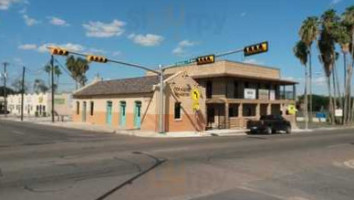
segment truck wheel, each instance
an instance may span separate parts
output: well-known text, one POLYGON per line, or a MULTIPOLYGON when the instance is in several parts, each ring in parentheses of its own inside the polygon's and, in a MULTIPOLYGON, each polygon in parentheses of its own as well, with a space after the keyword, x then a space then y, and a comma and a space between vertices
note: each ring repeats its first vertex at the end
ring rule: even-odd
POLYGON ((289 126, 287 126, 285 130, 286 133, 289 134, 291 133, 291 127, 289 126))
POLYGON ((265 133, 269 135, 273 134, 272 133, 272 131, 271 127, 266 127, 265 129, 265 133))

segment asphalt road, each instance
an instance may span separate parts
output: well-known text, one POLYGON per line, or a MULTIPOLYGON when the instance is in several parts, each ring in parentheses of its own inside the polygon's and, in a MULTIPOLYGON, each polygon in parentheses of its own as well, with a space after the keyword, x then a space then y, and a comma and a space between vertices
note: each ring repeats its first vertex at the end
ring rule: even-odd
POLYGON ((314 199, 329 200, 354 199, 354 129, 347 129, 286 135, 258 135, 227 137, 185 138, 163 139, 140 138, 110 134, 105 134, 7 121, 0 121, 0 199, 24 199, 28 200, 49 199, 130 199, 134 200, 145 199, 195 199, 202 200, 217 199, 248 200, 259 199, 266 200, 277 199, 299 200, 314 199))

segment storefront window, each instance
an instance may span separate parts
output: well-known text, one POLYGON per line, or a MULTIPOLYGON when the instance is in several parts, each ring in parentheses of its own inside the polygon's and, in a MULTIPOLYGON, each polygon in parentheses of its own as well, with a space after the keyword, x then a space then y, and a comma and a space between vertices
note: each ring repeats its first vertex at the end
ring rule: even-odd
POLYGON ((94 103, 92 100, 90 103, 90 115, 93 116, 94 110, 94 103))
POLYGON ((212 82, 211 81, 207 81, 206 86, 206 94, 207 98, 211 98, 212 96, 212 82))
POLYGON ((243 104, 243 116, 246 117, 251 117, 256 116, 256 104, 243 104))
POLYGON ((78 102, 76 102, 76 114, 80 114, 80 103, 78 102))
POLYGON ((174 108, 174 119, 181 119, 181 103, 177 102, 176 101, 174 108))

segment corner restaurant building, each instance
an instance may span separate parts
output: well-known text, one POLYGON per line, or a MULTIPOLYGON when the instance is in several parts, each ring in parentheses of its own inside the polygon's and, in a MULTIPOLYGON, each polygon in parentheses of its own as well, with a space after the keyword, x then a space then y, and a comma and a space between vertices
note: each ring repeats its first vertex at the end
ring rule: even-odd
MULTIPOLYGON (((260 115, 273 114, 281 114, 295 125, 295 116, 287 113, 287 106, 295 104, 296 82, 286 80, 282 80, 279 69, 225 60, 205 65, 189 65, 177 67, 165 68, 165 74, 164 107, 165 131, 173 132, 178 131, 203 131, 207 129, 245 128, 248 120, 259 119, 260 115), (195 90, 200 94, 198 99, 193 98, 195 90)), ((118 129, 138 129, 146 131, 158 131, 160 96, 159 78, 151 72, 147 72, 146 76, 142 77, 104 81, 96 81, 74 93, 73 121, 92 124, 112 126, 118 129)))

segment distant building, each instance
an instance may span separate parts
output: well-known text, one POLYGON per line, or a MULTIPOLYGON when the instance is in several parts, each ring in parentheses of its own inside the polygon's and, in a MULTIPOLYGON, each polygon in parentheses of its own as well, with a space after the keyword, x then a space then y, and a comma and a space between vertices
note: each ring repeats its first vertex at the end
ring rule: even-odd
MULTIPOLYGON (((165 69, 165 81, 166 87, 165 92, 164 105, 165 131, 201 131, 212 128, 239 128, 246 127, 247 121, 251 119, 258 119, 261 115, 272 114, 281 114, 295 124, 295 116, 286 114, 288 105, 295 105, 296 82, 281 79, 280 69, 228 61, 218 61, 212 64, 204 65, 190 65, 165 69), (198 90, 199 96, 197 104, 194 98, 194 90, 198 90)), ((105 81, 98 81, 81 89, 74 93, 73 121, 112 126, 122 129, 136 129, 158 131, 158 118, 160 101, 159 96, 159 80, 155 74, 149 72, 143 77, 105 81)))
MULTIPOLYGON (((51 93, 35 93, 31 94, 24 94, 24 116, 51 116, 51 93)), ((64 93, 60 94, 55 94, 54 102, 55 104, 55 111, 57 115, 70 115, 72 108, 71 109, 72 103, 72 97, 70 93, 64 93)), ((21 115, 21 94, 17 94, 15 95, 9 95, 7 98, 8 105, 7 106, 10 114, 17 115, 21 115)))

